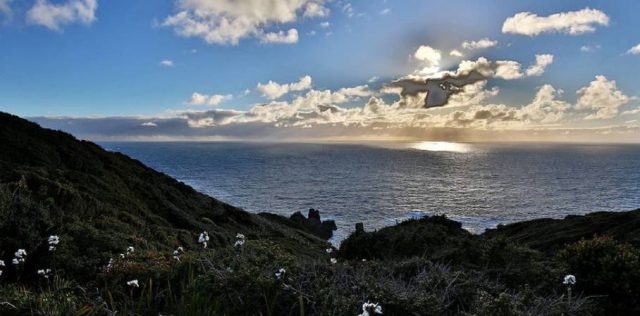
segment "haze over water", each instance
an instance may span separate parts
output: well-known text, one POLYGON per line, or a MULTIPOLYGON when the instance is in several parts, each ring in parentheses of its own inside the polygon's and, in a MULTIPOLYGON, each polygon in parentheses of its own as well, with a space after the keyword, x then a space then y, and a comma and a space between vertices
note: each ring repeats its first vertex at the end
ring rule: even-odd
POLYGON ((383 145, 214 143, 100 143, 107 149, 122 152, 209 195, 252 212, 270 212, 288 216, 297 210, 305 213, 310 208, 320 209, 323 218, 335 219, 339 228, 334 241, 339 241, 352 231, 356 222, 364 222, 366 231, 383 227, 404 219, 432 214, 445 214, 475 233, 498 224, 543 217, 554 217, 598 211, 620 211, 640 208, 640 145, 497 144, 467 144, 430 142, 383 145))

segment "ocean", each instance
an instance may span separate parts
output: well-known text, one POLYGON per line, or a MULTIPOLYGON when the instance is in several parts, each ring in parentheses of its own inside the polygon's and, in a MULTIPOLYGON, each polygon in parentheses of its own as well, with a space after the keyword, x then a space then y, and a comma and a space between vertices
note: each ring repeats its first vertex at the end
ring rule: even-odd
POLYGON ((353 230, 355 223, 363 222, 366 230, 378 229, 406 219, 441 213, 462 223, 466 229, 478 234, 498 224, 543 217, 560 218, 570 214, 581 214, 598 211, 621 211, 640 208, 640 145, 550 144, 529 143, 517 144, 471 144, 440 142, 349 144, 186 142, 101 142, 101 146, 109 150, 122 152, 211 196, 251 212, 270 212, 288 216, 297 211, 306 213, 309 208, 319 209, 323 218, 336 220, 338 230, 332 241, 336 244, 353 230))

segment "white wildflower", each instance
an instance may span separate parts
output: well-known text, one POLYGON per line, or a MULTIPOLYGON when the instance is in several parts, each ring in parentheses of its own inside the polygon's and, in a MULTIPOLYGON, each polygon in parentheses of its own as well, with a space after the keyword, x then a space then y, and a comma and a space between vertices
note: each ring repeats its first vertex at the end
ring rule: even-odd
POLYGON ((56 235, 52 235, 48 237, 49 251, 55 251, 57 246, 59 243, 59 237, 56 235))
POLYGON ((209 236, 207 232, 208 231, 203 231, 199 236, 198 243, 199 243, 203 244, 203 248, 207 248, 207 245, 209 240, 209 236))
POLYGON ((331 258, 330 261, 331 264, 336 264, 337 263, 337 259, 335 258, 331 258))
POLYGON ((245 241, 246 240, 245 235, 238 233, 236 236, 236 241, 234 245, 234 247, 239 247, 243 245, 244 245, 245 241))
POLYGON ((5 267, 5 262, 2 260, 0 260, 0 269, 4 267, 5 267))
POLYGON ((177 261, 180 261, 179 255, 183 253, 184 252, 183 247, 179 246, 176 250, 173 251, 173 259, 177 261))
POLYGON ((279 280, 286 274, 286 270, 284 268, 280 268, 275 274, 276 278, 279 280))
POLYGON ((12 261, 13 264, 16 265, 20 264, 25 262, 26 260, 27 253, 25 249, 19 249, 14 253, 14 257, 12 261))
POLYGON ((567 275, 564 277, 563 284, 566 285, 570 286, 575 285, 576 281, 576 277, 573 275, 567 275))
POLYGON ((122 259, 126 258, 125 257, 125 254, 121 253, 120 253, 119 257, 122 259))
POLYGON ((327 248, 326 251, 326 253, 331 254, 333 252, 333 248, 327 248))
POLYGON ((135 248, 133 246, 129 246, 126 251, 127 256, 128 255, 134 252, 135 252, 135 248))
POLYGON ((367 302, 362 305, 362 310, 363 310, 362 314, 359 314, 359 316, 383 315, 382 308, 378 303, 373 303, 367 302))
POLYGON ((108 271, 109 270, 112 268, 114 260, 112 259, 114 258, 110 258, 108 263, 106 267, 108 271))
POLYGON ((48 279, 50 275, 51 271, 51 269, 39 269, 38 271, 37 269, 37 274, 45 278, 46 279, 48 279))
POLYGON ((137 287, 135 288, 139 287, 139 284, 137 279, 135 279, 133 280, 127 281, 127 285, 131 287, 137 287))

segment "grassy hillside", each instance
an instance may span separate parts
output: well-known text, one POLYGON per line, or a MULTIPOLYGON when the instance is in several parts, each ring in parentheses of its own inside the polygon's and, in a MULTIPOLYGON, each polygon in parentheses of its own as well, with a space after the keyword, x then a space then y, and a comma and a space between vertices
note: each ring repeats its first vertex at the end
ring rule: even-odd
MULTIPOLYGON (((267 239, 275 241, 296 254, 314 256, 326 247, 325 242, 307 233, 244 211, 197 192, 192 188, 119 153, 108 152, 93 143, 77 140, 66 133, 44 129, 35 124, 8 114, 0 113, 0 224, 0 258, 9 263, 17 248, 28 249, 29 259, 25 267, 27 276, 34 274, 40 258, 46 258, 48 254, 46 240, 49 235, 58 235, 63 241, 56 251, 58 270, 72 272, 77 277, 90 278, 112 258, 124 252, 128 245, 140 250, 169 251, 181 246, 190 249, 201 248, 197 241, 199 233, 206 230, 210 237, 210 248, 233 244, 237 233, 242 233, 251 239, 267 239)), ((5 278, 11 278, 11 271, 5 271, 5 278)))

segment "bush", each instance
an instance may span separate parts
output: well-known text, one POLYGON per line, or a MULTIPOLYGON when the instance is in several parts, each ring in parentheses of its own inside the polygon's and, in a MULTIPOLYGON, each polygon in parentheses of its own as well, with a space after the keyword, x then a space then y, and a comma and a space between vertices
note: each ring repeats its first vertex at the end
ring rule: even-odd
POLYGON ((606 295, 610 310, 614 309, 626 314, 640 314, 640 251, 630 245, 619 243, 609 237, 604 236, 582 241, 566 246, 559 254, 559 258, 567 267, 567 272, 575 275, 577 279, 576 289, 591 295, 606 295))

